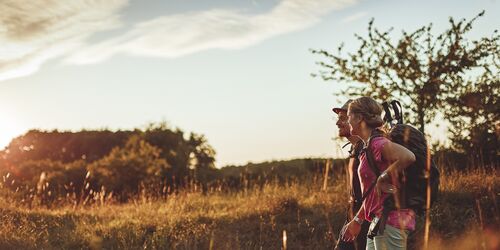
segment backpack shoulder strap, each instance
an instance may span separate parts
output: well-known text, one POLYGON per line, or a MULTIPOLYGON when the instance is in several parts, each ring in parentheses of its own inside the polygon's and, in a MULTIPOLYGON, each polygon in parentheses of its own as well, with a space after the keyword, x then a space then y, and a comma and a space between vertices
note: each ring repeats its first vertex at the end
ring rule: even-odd
POLYGON ((372 132, 372 133, 365 148, 363 149, 365 153, 365 155, 370 167, 377 177, 381 174, 376 164, 375 158, 373 154, 373 152, 371 148, 371 143, 374 138, 383 137, 384 137, 384 133, 380 130, 377 129, 372 132))
MULTIPOLYGON (((376 164, 375 158, 372 151, 370 146, 371 144, 372 139, 376 138, 377 137, 383 137, 384 135, 383 131, 378 130, 374 130, 371 137, 370 137, 366 146, 362 149, 365 154, 365 156, 367 160, 369 166, 376 176, 376 180, 380 175, 381 174, 376 164)), ((376 185, 376 181, 375 180, 364 194, 363 193, 362 202, 363 202, 367 196, 368 196, 375 186, 376 185)))
POLYGON ((376 163, 373 153, 370 147, 368 145, 364 150, 367 161, 369 166, 376 176, 377 177, 381 175, 380 171, 377 166, 376 163))

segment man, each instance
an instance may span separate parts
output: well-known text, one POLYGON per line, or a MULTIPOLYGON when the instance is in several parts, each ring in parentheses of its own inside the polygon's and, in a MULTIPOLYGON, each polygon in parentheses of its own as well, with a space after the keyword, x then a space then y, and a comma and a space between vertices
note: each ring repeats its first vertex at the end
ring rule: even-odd
MULTIPOLYGON (((361 188, 357 171, 359 165, 359 161, 358 157, 363 147, 363 143, 359 137, 350 135, 350 126, 348 122, 347 109, 352 100, 348 100, 342 107, 332 109, 337 115, 337 124, 339 136, 348 139, 349 143, 344 146, 344 147, 351 143, 351 147, 349 151, 349 156, 350 158, 348 167, 349 183, 350 194, 349 205, 349 209, 346 220, 346 224, 351 220, 362 205, 362 197, 361 188)), ((360 221, 361 226, 361 230, 355 241, 349 242, 342 241, 340 235, 337 244, 336 249, 340 250, 365 249, 366 245, 366 236, 368 231, 369 223, 360 221)))

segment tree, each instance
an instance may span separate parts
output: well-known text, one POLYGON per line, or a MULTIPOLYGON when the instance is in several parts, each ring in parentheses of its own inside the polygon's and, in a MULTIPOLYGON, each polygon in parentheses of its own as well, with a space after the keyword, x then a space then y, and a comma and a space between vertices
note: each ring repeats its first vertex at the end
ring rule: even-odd
POLYGON ((75 132, 67 131, 49 131, 31 130, 25 134, 12 140, 6 149, 0 151, 0 172, 4 170, 13 169, 27 161, 39 161, 48 160, 65 164, 81 160, 88 164, 95 162, 109 155, 113 148, 126 148, 127 141, 130 137, 139 136, 148 144, 159 149, 159 157, 165 160, 170 169, 166 175, 164 181, 169 188, 181 187, 186 185, 190 174, 190 162, 196 163, 192 166, 198 169, 214 169, 215 152, 202 134, 185 134, 180 128, 170 129, 166 122, 158 123, 151 123, 142 129, 110 131, 106 130, 84 130, 75 132))
POLYGON ((107 130, 98 130, 94 131, 84 130, 76 132, 52 130, 52 131, 30 130, 25 134, 13 139, 8 146, 3 152, 5 156, 4 158, 15 164, 18 164, 24 161, 31 160, 35 161, 47 159, 67 163, 82 159, 89 163, 99 159, 108 154, 112 148, 125 144, 128 137, 135 131, 118 131, 114 132, 107 130))
POLYGON ((191 151, 190 153, 190 157, 192 160, 191 164, 190 164, 192 168, 197 169, 216 169, 214 164, 216 151, 208 144, 208 142, 204 135, 197 134, 195 133, 191 133, 188 142, 191 151))
POLYGON ((466 34, 470 32, 476 19, 484 14, 484 11, 469 21, 463 19, 457 22, 452 18, 449 19, 450 27, 436 37, 432 33, 432 23, 422 27, 410 33, 403 31, 400 39, 395 43, 391 37, 392 28, 387 31, 383 32, 373 27, 373 19, 369 22, 367 38, 354 34, 361 43, 359 49, 354 53, 343 55, 343 45, 339 46, 337 54, 333 54, 324 50, 312 50, 312 53, 325 56, 328 61, 317 62, 322 68, 318 74, 325 80, 331 80, 341 83, 348 83, 347 87, 342 89, 341 94, 352 96, 369 95, 379 100, 394 98, 400 100, 406 109, 412 111, 406 115, 412 124, 417 124, 423 133, 426 124, 430 122, 441 109, 447 106, 447 101, 450 97, 458 95, 456 86, 466 82, 467 75, 477 69, 483 69, 485 63, 498 46, 499 38, 496 30, 492 37, 471 41, 465 38, 466 34))
POLYGON ((112 150, 109 155, 89 165, 88 169, 91 174, 92 179, 96 182, 98 188, 103 187, 107 190, 115 193, 124 201, 138 193, 140 184, 145 184, 149 186, 160 184, 164 179, 171 166, 167 164, 166 160, 160 157, 161 150, 147 142, 137 135, 132 135, 124 147, 117 147, 112 150))
POLYGON ((500 122, 500 104, 497 97, 500 96, 500 76, 498 70, 500 63, 500 47, 497 47, 497 51, 493 54, 492 61, 485 65, 484 73, 475 79, 456 85, 459 95, 451 96, 446 100, 449 106, 444 113, 452 125, 450 131, 452 135, 451 139, 454 149, 460 152, 472 152, 472 154, 468 154, 470 162, 472 166, 485 165, 498 165, 498 137, 496 127, 500 122))

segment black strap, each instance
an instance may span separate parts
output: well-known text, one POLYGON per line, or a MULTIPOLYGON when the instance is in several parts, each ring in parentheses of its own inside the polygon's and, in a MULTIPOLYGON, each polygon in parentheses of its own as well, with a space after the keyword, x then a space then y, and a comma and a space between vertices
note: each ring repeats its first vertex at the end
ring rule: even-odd
POLYGON ((350 174, 350 195, 353 202, 353 206, 361 206, 362 201, 361 198, 363 196, 361 192, 361 187, 359 182, 359 178, 357 172, 359 165, 359 155, 363 148, 363 142, 360 140, 351 145, 351 147, 349 151, 349 155, 350 161, 348 165, 349 169, 348 170, 350 174))
POLYGON ((393 100, 389 102, 384 102, 383 101, 382 106, 385 112, 384 118, 383 118, 385 122, 389 123, 392 127, 393 125, 393 120, 396 120, 397 124, 403 124, 403 117, 402 106, 400 102, 396 100, 393 100), (392 115, 391 108, 394 113, 394 118, 392 115))
MULTIPOLYGON (((376 164, 374 156, 370 146, 371 146, 371 142, 374 138, 383 136, 383 132, 377 129, 373 131, 371 136, 368 141, 367 146, 362 150, 365 152, 365 156, 368 162, 369 166, 376 176, 376 179, 380 176, 381 173, 376 164)), ((363 195, 361 201, 362 202, 363 202, 373 189, 376 185, 376 181, 377 180, 375 180, 363 195)))
POLYGON ((378 235, 383 235, 385 228, 388 216, 390 212, 391 211, 395 209, 394 199, 392 197, 388 197, 386 198, 388 199, 384 200, 382 214, 378 223, 379 223, 378 231, 378 235))
POLYGON ((398 124, 403 124, 403 120, 402 107, 399 101, 395 100, 393 100, 392 102, 391 100, 391 105, 395 113, 395 119, 397 120, 398 124))
POLYGON ((376 182, 374 182, 363 195, 361 201, 361 203, 364 202, 364 201, 366 198, 370 193, 375 186, 376 184, 376 182))
MULTIPOLYGON (((379 177, 381 173, 376 164, 375 159, 373 155, 373 153, 370 147, 370 142, 367 147, 363 149, 365 153, 366 158, 369 166, 376 176, 377 178, 379 177)), ((370 139, 371 141, 371 138, 370 139)))
MULTIPOLYGON (((381 217, 379 219, 377 231, 378 231, 378 235, 383 235, 389 213, 396 208, 396 205, 393 197, 388 197, 384 202, 384 204, 381 217)), ((364 149, 369 165, 375 174, 377 180, 380 175, 380 171, 377 167, 375 161, 370 145, 371 139, 378 137, 383 136, 383 132, 379 131, 374 131, 368 142, 368 146, 364 149)), ((363 202, 365 198, 366 198, 376 185, 377 181, 374 182, 363 196, 363 202)), ((402 119, 402 115, 400 118, 402 119)))
POLYGON ((383 118, 385 122, 391 123, 390 122, 393 120, 390 109, 389 104, 388 102, 384 102, 383 101, 382 106, 385 112, 384 118, 383 118))
MULTIPOLYGON (((378 177, 380 176, 380 171, 377 166, 370 146, 371 144, 372 139, 383 136, 383 132, 379 130, 375 130, 372 134, 368 141, 368 145, 363 149, 365 153, 366 158, 368 162, 368 164, 376 176, 375 180, 364 194, 363 193, 362 201, 363 203, 366 198, 373 190, 376 185, 378 177)), ((378 235, 383 235, 383 231, 384 232, 387 219, 389 212, 393 209, 386 206, 384 206, 384 208, 382 212, 382 215, 378 223, 378 235)))

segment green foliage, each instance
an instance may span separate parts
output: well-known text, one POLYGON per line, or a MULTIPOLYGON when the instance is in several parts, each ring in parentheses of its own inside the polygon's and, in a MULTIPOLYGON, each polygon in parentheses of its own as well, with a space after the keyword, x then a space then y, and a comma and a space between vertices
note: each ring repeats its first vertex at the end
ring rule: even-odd
POLYGON ((190 167, 198 169, 214 169, 215 167, 214 163, 215 159, 215 151, 208 143, 207 139, 202 135, 191 133, 188 142, 191 150, 190 159, 191 160, 190 167))
POLYGON ((500 154, 498 147, 499 132, 496 126, 500 126, 500 105, 498 98, 500 95, 500 76, 498 69, 500 62, 500 46, 496 46, 496 53, 492 54, 491 61, 485 67, 484 73, 473 79, 456 85, 457 90, 460 94, 448 97, 449 108, 445 109, 445 114, 452 125, 450 129, 452 134, 451 138, 453 149, 463 153, 468 152, 476 152, 470 155, 471 165, 498 165, 498 161, 500 154))
POLYGON ((137 129, 130 131, 118 131, 114 132, 107 130, 70 132, 30 130, 25 134, 14 139, 11 142, 4 150, 0 151, 0 168, 18 164, 25 161, 38 161, 48 159, 52 161, 59 161, 65 163, 72 162, 78 160, 83 160, 90 163, 100 159, 109 154, 113 148, 124 146, 130 137, 136 135, 140 136, 150 144, 160 149, 160 155, 173 169, 173 174, 182 177, 187 175, 190 160, 194 160, 198 164, 193 167, 214 168, 215 156, 215 152, 203 135, 192 133, 189 134, 187 140, 183 131, 179 129, 171 130, 165 122, 161 123, 151 123, 144 130, 137 129))
MULTIPOLYGON (((311 178, 315 175, 324 173, 327 159, 315 158, 306 158, 304 159, 297 159, 256 163, 250 163, 240 166, 227 166, 221 169, 222 174, 225 178, 230 177, 237 177, 246 174, 249 176, 260 176, 264 178, 269 178, 280 177, 281 179, 292 178, 303 179, 311 178)), ((333 171, 329 171, 331 175, 344 171, 344 167, 347 161, 343 159, 329 159, 333 161, 333 171)))
POLYGON ((88 166, 91 178, 96 183, 98 187, 103 187, 108 191, 110 191, 120 196, 121 200, 125 200, 132 196, 137 194, 139 190, 140 184, 148 186, 153 185, 160 185, 165 179, 170 168, 166 160, 160 157, 161 151, 159 148, 153 146, 138 136, 131 136, 124 147, 116 147, 106 156, 99 160, 94 162, 88 166))
POLYGON ((184 132, 179 129, 173 130, 169 129, 165 122, 157 124, 151 124, 143 131, 139 133, 144 139, 145 141, 161 150, 160 156, 167 161, 168 165, 172 166, 172 175, 179 177, 178 179, 188 175, 188 166, 189 156, 191 152, 188 141, 184 137, 184 132))
POLYGON ((350 83, 347 87, 342 90, 341 94, 352 96, 368 95, 380 100, 386 100, 390 98, 399 99, 409 112, 410 123, 417 124, 423 133, 426 124, 432 121, 437 113, 451 105, 447 100, 462 94, 462 89, 456 87, 465 83, 468 75, 480 70, 492 71, 498 77, 498 64, 488 64, 492 57, 498 56, 499 38, 496 30, 491 38, 483 38, 476 40, 470 41, 465 37, 472 29, 473 22, 485 13, 483 12, 469 21, 463 19, 457 22, 451 17, 449 21, 450 27, 437 36, 433 35, 431 24, 422 27, 410 33, 403 31, 397 42, 393 41, 391 34, 392 29, 381 31, 373 27, 373 20, 369 23, 367 37, 356 35, 361 44, 357 51, 344 56, 342 44, 338 49, 338 54, 333 54, 324 50, 312 50, 313 53, 322 55, 328 60, 317 63, 322 67, 319 75, 325 80, 331 80, 341 83, 350 83))
POLYGON ((165 123, 151 124, 141 130, 111 132, 107 130, 70 132, 32 130, 13 140, 5 150, 0 151, 0 175, 3 179, 2 185, 11 191, 1 191, 13 199, 29 201, 30 206, 34 200, 48 205, 59 200, 69 201, 64 196, 72 196, 72 203, 85 203, 98 200, 102 202, 104 194, 113 195, 122 201, 144 190, 148 190, 152 196, 160 196, 194 184, 202 184, 205 188, 217 175, 215 168, 215 152, 203 135, 191 133, 187 136, 179 129, 172 130, 165 123), (92 173, 92 180, 87 174, 88 170, 92 173))
POLYGON ((119 145, 123 145, 129 136, 135 132, 131 131, 119 131, 113 132, 108 130, 96 131, 89 131, 83 130, 79 132, 70 132, 30 130, 27 133, 12 140, 3 152, 5 158, 9 163, 14 164, 29 160, 35 161, 49 159, 53 161, 60 161, 65 163, 83 159, 88 162, 94 161, 109 153, 111 149, 119 145))

